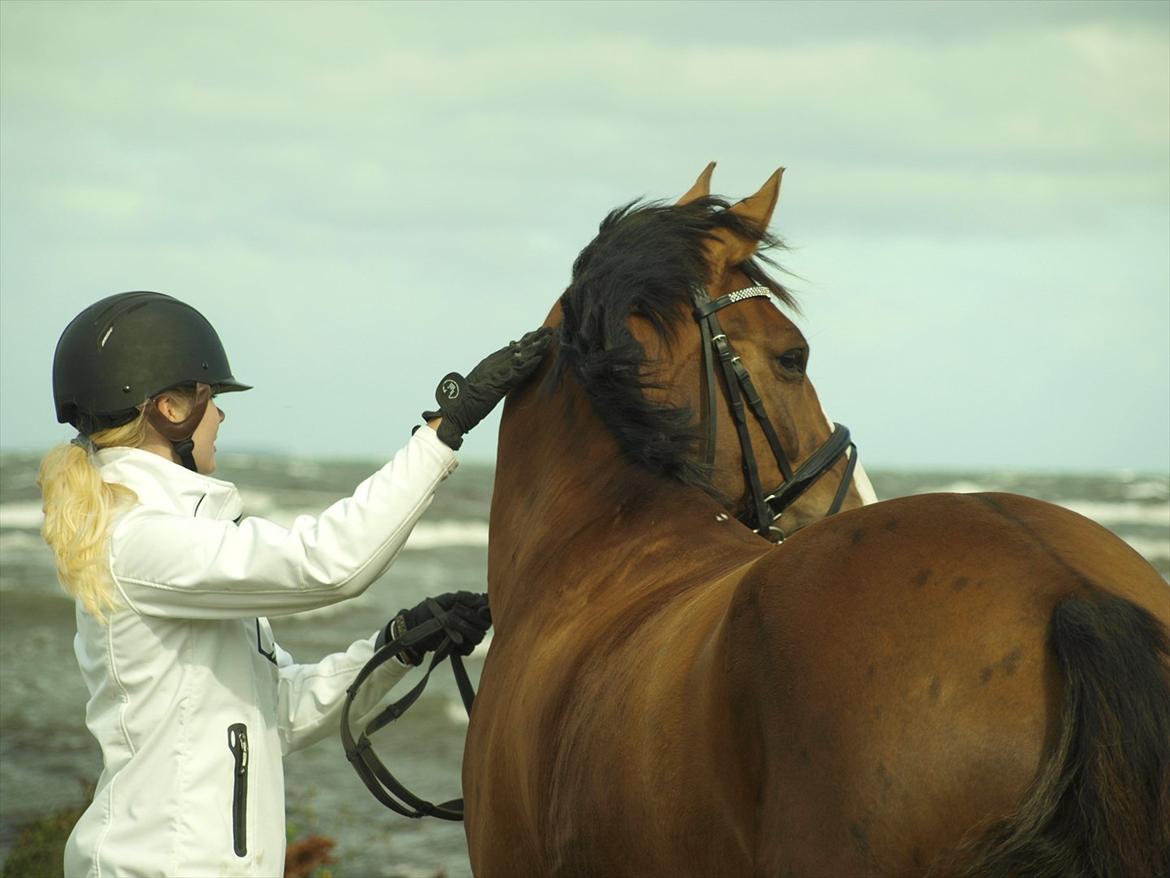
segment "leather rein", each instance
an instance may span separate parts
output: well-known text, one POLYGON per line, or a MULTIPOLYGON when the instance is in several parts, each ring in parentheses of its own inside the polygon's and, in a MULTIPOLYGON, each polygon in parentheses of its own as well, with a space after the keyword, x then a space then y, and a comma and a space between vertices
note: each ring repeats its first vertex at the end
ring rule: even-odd
POLYGON ((429 598, 428 605, 434 617, 407 631, 400 637, 383 645, 365 665, 348 688, 341 715, 340 732, 346 756, 365 785, 382 804, 399 814, 414 819, 430 816, 451 821, 463 821, 463 797, 435 804, 416 796, 394 777, 372 749, 370 736, 401 716, 422 694, 434 669, 449 656, 456 683, 469 716, 475 693, 459 653, 454 650, 464 641, 461 633, 445 623, 447 612, 429 598), (350 709, 359 689, 377 668, 440 629, 447 635, 434 653, 426 672, 420 681, 404 696, 379 712, 361 731, 355 741, 350 723, 350 709))
POLYGON ((791 465, 748 372, 720 326, 716 313, 726 307, 751 298, 771 297, 771 291, 762 285, 734 291, 712 300, 704 288, 693 290, 694 316, 699 325, 702 340, 707 408, 706 416, 705 457, 708 467, 713 467, 715 456, 717 413, 716 379, 714 361, 718 359, 724 380, 728 400, 742 451, 744 475, 751 495, 751 507, 737 518, 767 540, 782 541, 786 536, 777 525, 784 511, 835 464, 839 457, 846 454, 847 464, 840 484, 825 517, 838 513, 843 503, 857 462, 856 447, 847 428, 835 423, 828 439, 795 468, 791 465), (762 429, 783 477, 783 482, 773 491, 765 493, 760 479, 755 452, 748 429, 745 401, 762 429))

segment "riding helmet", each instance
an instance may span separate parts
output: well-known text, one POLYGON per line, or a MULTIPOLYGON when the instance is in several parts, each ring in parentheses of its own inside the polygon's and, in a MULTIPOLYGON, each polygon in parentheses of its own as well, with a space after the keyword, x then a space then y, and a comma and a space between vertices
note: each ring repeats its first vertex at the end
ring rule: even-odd
POLYGON ((128 423, 138 415, 140 405, 167 389, 195 382, 211 385, 213 394, 251 389, 234 378, 223 345, 211 324, 194 308, 170 296, 158 292, 136 291, 112 295, 88 307, 69 323, 59 339, 53 360, 53 392, 58 422, 71 424, 84 435, 128 423))

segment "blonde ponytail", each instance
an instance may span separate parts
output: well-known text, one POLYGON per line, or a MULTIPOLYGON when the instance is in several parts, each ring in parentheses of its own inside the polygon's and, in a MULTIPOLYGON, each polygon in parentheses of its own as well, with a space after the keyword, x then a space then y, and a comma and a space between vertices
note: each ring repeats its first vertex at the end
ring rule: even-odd
MULTIPOLYGON (((51 449, 41 461, 37 482, 42 491, 44 518, 41 534, 54 553, 59 580, 64 590, 81 602, 87 611, 101 620, 118 605, 106 557, 107 544, 114 515, 120 508, 137 500, 133 491, 121 485, 104 482, 88 451, 77 444, 66 443, 51 449)), ((141 414, 130 423, 93 434, 89 439, 95 447, 140 446, 146 440, 146 418, 141 414)))

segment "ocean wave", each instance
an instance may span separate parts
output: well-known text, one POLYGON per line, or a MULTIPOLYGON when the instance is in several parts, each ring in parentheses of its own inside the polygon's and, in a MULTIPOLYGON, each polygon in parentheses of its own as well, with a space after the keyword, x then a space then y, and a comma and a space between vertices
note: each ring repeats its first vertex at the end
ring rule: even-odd
POLYGON ((1124 485, 1123 492, 1126 498, 1130 500, 1165 500, 1170 499, 1170 480, 1147 480, 1124 485))
MULTIPOLYGON (((1107 527, 1126 525, 1157 526, 1170 529, 1170 502, 1140 502, 1163 499, 1166 495, 1164 484, 1152 481, 1134 483, 1126 489, 1126 501, 1109 501, 1075 498, 1048 501, 1085 516, 1107 527)), ((923 488, 920 493, 974 493, 1002 490, 992 484, 960 480, 943 485, 923 488)))
MULTIPOLYGON (((427 550, 457 546, 479 548, 488 546, 488 526, 486 521, 456 520, 421 521, 416 525, 407 542, 405 550, 427 550)), ((39 531, 43 518, 41 506, 37 501, 0 504, 0 529, 18 532, 39 531)), ((321 510, 277 508, 273 497, 262 492, 248 492, 248 506, 268 519, 289 528, 299 516, 317 514, 321 510)), ((5 539, 17 539, 16 534, 6 534, 5 539)))
POLYGON ((20 552, 32 551, 48 553, 49 549, 38 532, 25 529, 15 529, 0 533, 0 553, 6 554, 13 551, 20 552))
POLYGON ((1170 529, 1170 503, 1109 502, 1084 499, 1058 500, 1058 505, 1085 516, 1105 526, 1128 525, 1141 525, 1158 526, 1170 529))
POLYGON ((960 480, 937 486, 927 486, 917 490, 916 493, 976 493, 1002 490, 998 486, 988 483, 982 484, 967 480, 960 480))
POLYGON ((462 701, 455 699, 447 699, 443 709, 446 717, 454 726, 469 726, 469 717, 466 709, 462 701))
POLYGON ((456 546, 484 548, 488 547, 488 523, 480 521, 446 520, 433 522, 421 522, 416 525, 405 546, 406 550, 426 550, 456 546))
POLYGON ((1128 536, 1123 538, 1127 544, 1150 562, 1170 560, 1170 539, 1149 538, 1136 536, 1128 536))
POLYGON ((43 519, 42 507, 40 502, 31 501, 0 504, 0 529, 14 529, 39 530, 43 519))

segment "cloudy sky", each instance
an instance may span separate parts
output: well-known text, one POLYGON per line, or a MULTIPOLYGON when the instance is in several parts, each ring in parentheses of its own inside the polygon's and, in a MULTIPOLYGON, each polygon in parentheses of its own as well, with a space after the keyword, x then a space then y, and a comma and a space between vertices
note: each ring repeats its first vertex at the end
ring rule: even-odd
MULTIPOLYGON (((788 167, 774 227, 793 248, 784 259, 805 307, 799 323, 812 344, 811 374, 830 414, 851 427, 869 466, 1167 471, 1170 459, 1170 3, 953 3, 19 3, 0 5, 0 448, 41 448, 70 434, 53 419, 49 374, 53 347, 63 326, 90 301, 124 289, 161 289, 194 304, 220 328, 237 376, 258 389, 227 400, 220 451, 268 449, 307 455, 374 456, 398 447, 445 371, 469 368, 484 354, 540 322, 565 285, 571 263, 608 209, 637 197, 676 198, 710 159, 718 161, 713 189, 735 200, 753 192, 778 165, 788 167)), ((494 417, 465 444, 466 456, 490 461, 495 451, 494 417)))

